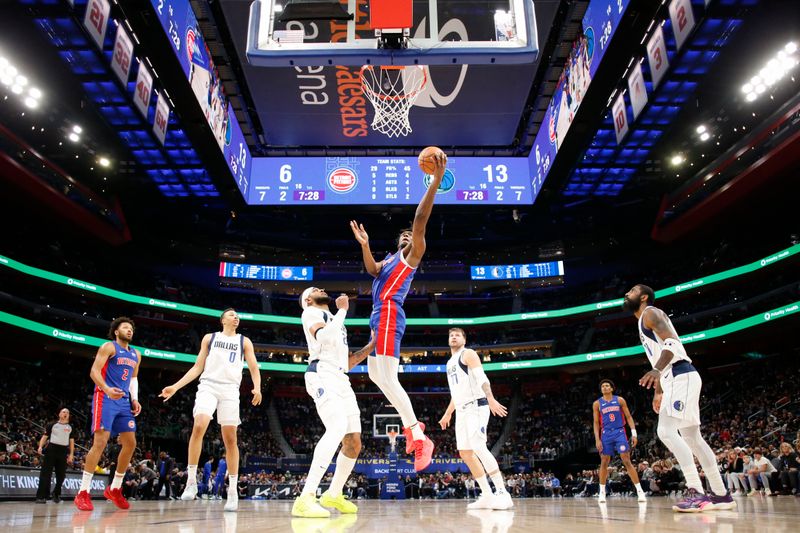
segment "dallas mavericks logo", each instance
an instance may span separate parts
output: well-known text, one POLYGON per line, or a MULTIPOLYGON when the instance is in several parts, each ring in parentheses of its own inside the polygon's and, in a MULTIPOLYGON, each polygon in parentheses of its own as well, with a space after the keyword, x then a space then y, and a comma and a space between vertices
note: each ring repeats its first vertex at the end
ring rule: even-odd
POLYGON ((320 398, 322 397, 324 393, 324 389, 322 388, 318 388, 317 395, 318 398, 320 398))
POLYGON ((481 427, 481 433, 485 434, 486 432, 486 427, 481 427))
POLYGON ((677 411, 682 411, 684 408, 684 403, 681 401, 675 401, 673 404, 673 408, 677 411))
MULTIPOLYGON (((442 194, 446 193, 450 191, 454 188, 455 184, 455 178, 453 173, 450 169, 446 169, 443 176, 442 180, 435 194, 442 194)), ((429 174, 425 174, 423 179, 424 185, 426 189, 429 187, 433 179, 433 176, 429 174)))

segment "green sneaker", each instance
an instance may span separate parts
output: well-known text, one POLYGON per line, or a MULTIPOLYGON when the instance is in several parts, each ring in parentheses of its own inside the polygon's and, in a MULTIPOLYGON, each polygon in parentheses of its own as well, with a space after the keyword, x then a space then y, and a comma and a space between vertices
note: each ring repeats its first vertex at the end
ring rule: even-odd
POLYGON ((335 497, 327 491, 320 496, 320 504, 325 507, 331 507, 336 509, 345 514, 354 514, 358 512, 358 507, 354 504, 345 498, 343 494, 335 497))
POLYGON ((304 518, 330 518, 330 512, 319 505, 313 493, 305 493, 296 498, 291 511, 292 516, 304 518))

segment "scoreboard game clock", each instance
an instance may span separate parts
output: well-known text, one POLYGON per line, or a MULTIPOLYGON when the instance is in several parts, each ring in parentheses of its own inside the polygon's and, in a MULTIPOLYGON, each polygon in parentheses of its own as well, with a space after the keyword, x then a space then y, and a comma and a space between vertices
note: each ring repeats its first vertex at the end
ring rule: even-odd
MULTIPOLYGON (((419 170, 416 157, 388 157, 338 157, 254 158, 251 176, 251 186, 246 199, 249 205, 345 205, 417 205, 433 178, 419 170)), ((530 183, 530 169, 527 158, 493 158, 449 157, 447 169, 437 192, 436 203, 456 205, 529 205, 533 202, 530 183)))

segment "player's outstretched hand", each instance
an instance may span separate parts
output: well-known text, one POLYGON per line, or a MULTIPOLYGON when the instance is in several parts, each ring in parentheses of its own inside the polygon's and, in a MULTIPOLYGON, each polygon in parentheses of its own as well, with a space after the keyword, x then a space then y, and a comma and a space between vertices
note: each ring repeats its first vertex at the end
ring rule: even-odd
POLYGON ((660 378, 660 373, 656 370, 650 370, 639 380, 639 384, 644 387, 648 389, 655 387, 658 382, 660 378))
POLYGON ((140 403, 136 400, 131 401, 132 412, 135 418, 137 416, 141 413, 142 408, 140 403))
POLYGON ((442 430, 446 430, 449 425, 451 420, 451 414, 445 413, 442 418, 438 422, 442 430))
POLYGON ((352 230, 357 241, 363 246, 369 244, 369 238, 367 233, 363 225, 358 223, 354 220, 351 220, 350 223, 351 230, 352 230))
POLYGON ((120 389, 116 387, 108 387, 105 392, 108 397, 114 400, 116 400, 121 398, 124 396, 124 392, 120 389))
POLYGON ((169 400, 177 391, 176 387, 171 385, 163 388, 161 394, 159 394, 159 397, 163 398, 164 403, 165 402, 169 400))
POLYGON ((440 151, 432 156, 434 160, 435 165, 435 169, 433 174, 435 178, 441 180, 444 174, 446 168, 447 160, 447 155, 442 151, 440 151))
POLYGON ((253 394, 253 398, 251 402, 253 406, 256 406, 261 404, 262 400, 262 395, 261 391, 257 389, 254 389, 250 392, 253 394))
POLYGON ((341 309, 348 310, 349 308, 349 298, 346 294, 342 294, 336 298, 335 302, 337 309, 341 309))
POLYGON ((493 398, 488 399, 490 410, 494 415, 499 417, 503 417, 507 416, 507 408, 501 404, 493 398))

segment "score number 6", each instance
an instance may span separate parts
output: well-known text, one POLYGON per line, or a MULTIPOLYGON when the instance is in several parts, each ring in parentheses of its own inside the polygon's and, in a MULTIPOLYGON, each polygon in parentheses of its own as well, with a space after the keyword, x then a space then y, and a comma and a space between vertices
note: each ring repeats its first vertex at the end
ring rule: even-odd
POLYGON ((280 167, 279 172, 279 178, 282 183, 289 183, 292 178, 292 168, 290 164, 285 164, 280 167))

